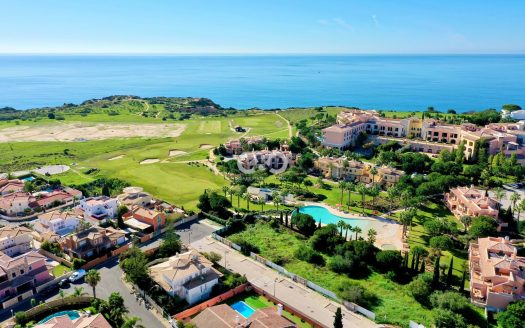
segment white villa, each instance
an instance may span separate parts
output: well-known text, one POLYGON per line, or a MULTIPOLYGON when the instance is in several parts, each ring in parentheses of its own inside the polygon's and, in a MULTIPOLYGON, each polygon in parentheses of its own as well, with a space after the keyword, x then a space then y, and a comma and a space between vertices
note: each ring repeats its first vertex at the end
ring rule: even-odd
POLYGON ((127 187, 123 189, 123 193, 117 196, 118 201, 121 205, 125 205, 129 207, 138 206, 148 206, 152 203, 153 197, 148 193, 143 191, 143 188, 139 187, 127 187))
POLYGON ((97 220, 102 223, 109 219, 113 218, 117 215, 118 207, 117 199, 104 196, 100 196, 96 197, 91 197, 80 200, 79 208, 84 211, 84 218, 93 218, 97 220))
POLYGON ((43 213, 39 214, 38 220, 34 225, 34 230, 40 233, 53 233, 59 235, 63 235, 70 232, 75 231, 78 227, 83 216, 77 211, 71 210, 62 211, 56 210, 51 212, 43 213))
POLYGON ((213 286, 217 284, 222 274, 213 268, 211 262, 195 250, 190 251, 171 257, 166 261, 150 267, 150 275, 155 282, 171 295, 176 295, 181 298, 186 300, 189 304, 193 304, 209 297, 213 286))

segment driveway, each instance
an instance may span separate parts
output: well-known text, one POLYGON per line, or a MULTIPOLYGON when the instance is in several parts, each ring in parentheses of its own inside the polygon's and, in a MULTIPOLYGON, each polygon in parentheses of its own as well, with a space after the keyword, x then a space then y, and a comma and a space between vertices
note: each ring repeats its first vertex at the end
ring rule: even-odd
MULTIPOLYGON (((211 238, 211 237, 192 242, 192 246, 201 252, 208 252, 213 251, 223 256, 219 264, 233 271, 246 276, 249 282, 293 307, 305 314, 317 320, 328 327, 332 327, 335 313, 336 310, 340 305, 300 284, 295 283, 272 269, 267 267, 211 238)), ((366 328, 379 327, 375 323, 363 316, 351 312, 342 307, 343 315, 343 323, 345 327, 353 327, 366 328)))
MULTIPOLYGON (((124 299, 125 304, 128 310, 128 316, 136 316, 141 318, 141 324, 146 327, 159 328, 163 328, 167 326, 160 321, 153 313, 145 308, 144 303, 137 300, 135 295, 131 293, 130 289, 125 285, 121 279, 123 274, 122 270, 118 267, 117 259, 113 259, 95 267, 100 272, 101 280, 96 288, 97 297, 107 300, 112 292, 119 292, 124 299)), ((92 289, 82 278, 82 281, 70 284, 68 288, 63 289, 66 295, 72 294, 75 287, 82 287, 84 292, 92 297, 92 289)), ((57 290, 54 294, 47 296, 47 298, 36 297, 37 303, 40 303, 41 300, 46 301, 60 298, 57 290)), ((30 309, 30 302, 27 301, 15 308, 13 312, 30 309)), ((2 313, 7 311, 0 312, 0 322, 9 318, 10 313, 2 313)))

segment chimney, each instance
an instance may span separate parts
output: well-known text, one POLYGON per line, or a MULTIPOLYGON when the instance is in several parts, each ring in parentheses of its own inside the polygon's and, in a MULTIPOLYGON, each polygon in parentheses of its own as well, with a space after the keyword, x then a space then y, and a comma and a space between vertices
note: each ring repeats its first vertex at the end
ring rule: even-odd
POLYGON ((277 312, 279 316, 282 316, 283 309, 283 305, 279 303, 277 306, 277 312))

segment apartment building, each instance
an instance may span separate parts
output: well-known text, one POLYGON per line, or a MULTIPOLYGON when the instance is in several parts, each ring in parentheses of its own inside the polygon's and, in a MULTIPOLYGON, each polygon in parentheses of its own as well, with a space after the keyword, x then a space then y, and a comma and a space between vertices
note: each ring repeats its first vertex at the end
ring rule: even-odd
POLYGON ((411 117, 402 119, 383 118, 373 111, 350 110, 339 113, 337 119, 337 124, 322 130, 322 144, 327 147, 336 148, 341 150, 355 145, 358 135, 363 132, 374 137, 373 139, 378 143, 383 143, 393 140, 416 151, 436 154, 444 149, 451 150, 456 149, 462 141, 465 146, 465 158, 469 159, 475 155, 476 144, 483 140, 487 142, 489 154, 495 154, 502 151, 507 155, 516 154, 520 163, 525 164, 525 148, 523 144, 525 140, 525 122, 498 124, 489 124, 485 127, 481 127, 468 123, 457 125, 446 124, 433 119, 422 120, 418 118, 411 117))
POLYGON ((240 162, 242 167, 247 170, 254 170, 261 165, 265 166, 269 169, 273 169, 278 170, 284 167, 290 167, 295 165, 299 155, 293 153, 289 150, 287 145, 282 145, 279 150, 269 150, 267 149, 258 151, 254 151, 241 154, 238 158, 240 162))
POLYGON ((367 184, 373 183, 380 186, 388 187, 393 185, 398 182, 401 177, 405 175, 404 171, 398 170, 394 168, 386 166, 378 166, 376 167, 368 163, 352 160, 348 160, 344 157, 335 158, 327 157, 321 157, 314 162, 314 167, 320 171, 324 177, 333 179, 335 180, 346 179, 367 184), (376 173, 372 172, 374 167, 375 167, 376 173))
POLYGON ((510 242, 508 238, 496 237, 478 238, 477 243, 471 243, 469 248, 470 280, 470 290, 471 300, 474 304, 484 307, 489 311, 500 311, 505 309, 510 302, 525 299, 525 258, 517 256, 517 249, 510 242))

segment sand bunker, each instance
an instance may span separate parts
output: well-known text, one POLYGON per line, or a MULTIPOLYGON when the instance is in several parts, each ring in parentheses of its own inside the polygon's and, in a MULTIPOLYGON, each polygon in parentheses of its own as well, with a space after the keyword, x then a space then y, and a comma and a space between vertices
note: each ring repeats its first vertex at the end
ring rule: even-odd
POLYGON ((156 158, 154 159, 146 159, 140 162, 141 166, 143 164, 149 164, 156 163, 160 161, 160 160, 156 158))
POLYGON ((170 150, 169 155, 169 157, 171 157, 187 154, 187 152, 179 150, 170 150))
POLYGON ((124 156, 125 155, 121 155, 108 159, 110 161, 122 159, 124 156))
POLYGON ((48 165, 50 166, 45 166, 32 170, 35 172, 42 175, 53 175, 62 173, 66 172, 71 169, 70 168, 69 166, 65 165, 48 165))
POLYGON ((209 144, 201 144, 200 147, 200 149, 209 149, 213 148, 213 146, 209 144))
POLYGON ((75 122, 77 123, 52 124, 37 126, 17 126, 0 129, 0 142, 33 141, 76 141, 99 140, 115 138, 144 137, 175 137, 180 136, 186 127, 184 124, 147 124, 117 123, 113 124, 101 123, 75 122))

